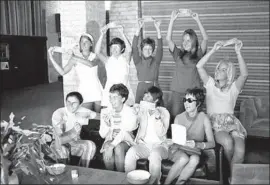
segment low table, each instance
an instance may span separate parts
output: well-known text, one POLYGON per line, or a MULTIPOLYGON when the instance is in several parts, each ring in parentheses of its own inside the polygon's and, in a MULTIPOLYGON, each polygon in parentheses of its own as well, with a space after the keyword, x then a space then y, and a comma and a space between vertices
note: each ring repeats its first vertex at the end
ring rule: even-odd
MULTIPOLYGON (((52 176, 48 174, 46 176, 45 174, 46 181, 50 183, 51 184, 128 184, 127 180, 126 179, 126 174, 122 172, 118 172, 114 171, 104 170, 74 166, 67 165, 64 173, 56 176, 52 176), (77 181, 72 180, 71 173, 72 170, 77 170, 79 176, 77 181)), ((22 177, 20 180, 20 184, 38 184, 39 182, 35 182, 37 181, 34 177, 27 175, 22 175, 22 177)), ((44 184, 44 182, 40 182, 42 184, 44 184)))

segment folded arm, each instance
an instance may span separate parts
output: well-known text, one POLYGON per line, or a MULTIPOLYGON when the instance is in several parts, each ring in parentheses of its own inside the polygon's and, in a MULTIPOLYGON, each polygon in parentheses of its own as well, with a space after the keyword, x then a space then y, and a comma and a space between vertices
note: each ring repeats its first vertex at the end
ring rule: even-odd
POLYGON ((157 135, 162 136, 166 135, 167 131, 169 126, 170 116, 169 112, 165 109, 158 108, 161 113, 160 118, 158 119, 156 119, 155 127, 157 134, 157 135))

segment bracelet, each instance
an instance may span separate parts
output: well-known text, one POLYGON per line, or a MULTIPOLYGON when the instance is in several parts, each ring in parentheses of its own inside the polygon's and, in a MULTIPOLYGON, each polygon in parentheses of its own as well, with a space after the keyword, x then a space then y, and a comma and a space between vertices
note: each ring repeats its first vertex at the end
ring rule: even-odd
POLYGON ((203 146, 202 149, 205 149, 206 145, 205 142, 202 142, 203 146))

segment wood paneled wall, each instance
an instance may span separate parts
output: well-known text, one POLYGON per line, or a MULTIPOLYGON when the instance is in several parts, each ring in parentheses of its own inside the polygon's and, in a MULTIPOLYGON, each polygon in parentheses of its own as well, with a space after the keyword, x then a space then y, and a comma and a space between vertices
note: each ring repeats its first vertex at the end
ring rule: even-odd
MULTIPOLYGON (((198 13, 201 21, 209 36, 208 51, 212 48, 215 42, 219 40, 227 40, 235 37, 243 41, 242 54, 248 66, 249 76, 244 88, 238 99, 235 109, 235 112, 238 117, 240 102, 244 99, 253 96, 269 95, 269 1, 142 1, 142 17, 153 17, 162 21, 161 27, 164 44, 164 53, 162 62, 160 67, 159 78, 160 86, 165 93, 170 93, 170 82, 171 84, 175 64, 171 55, 168 50, 168 46, 165 39, 172 10, 182 8, 187 8, 198 13)), ((174 24, 173 31, 173 39, 176 45, 180 45, 182 33, 186 29, 191 28, 195 30, 201 42, 202 38, 199 28, 196 22, 190 17, 178 17, 174 24)), ((214 55, 206 65, 207 71, 213 76, 216 64, 223 58, 228 58, 236 63, 238 75, 239 69, 235 51, 233 46, 224 47, 214 55)), ((153 23, 146 23, 143 34, 146 37, 156 38, 156 31, 153 23)))

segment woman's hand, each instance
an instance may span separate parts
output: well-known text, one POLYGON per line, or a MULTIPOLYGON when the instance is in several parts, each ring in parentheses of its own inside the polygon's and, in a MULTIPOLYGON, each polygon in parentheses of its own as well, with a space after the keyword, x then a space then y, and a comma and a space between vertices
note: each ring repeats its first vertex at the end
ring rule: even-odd
POLYGON ((108 30, 108 26, 106 24, 105 26, 101 28, 101 33, 102 35, 106 34, 107 30, 108 30))
POLYGON ((187 140, 185 146, 187 146, 192 148, 196 147, 194 146, 196 145, 194 140, 187 140))
POLYGON ((159 109, 155 109, 154 112, 155 119, 161 119, 161 113, 159 109))
POLYGON ((139 30, 143 27, 144 23, 143 19, 138 19, 137 25, 139 30))
POLYGON ((240 53, 241 51, 241 47, 242 49, 243 44, 241 40, 236 40, 235 45, 235 49, 236 53, 240 53))
POLYGON ((195 21, 199 21, 199 17, 198 13, 192 13, 191 16, 195 21))
POLYGON ((55 47, 50 47, 48 50, 49 57, 50 55, 51 57, 54 53, 55 47))
POLYGON ((104 155, 105 159, 106 160, 110 160, 111 156, 112 158, 113 152, 113 147, 114 149, 113 145, 109 144, 107 148, 105 148, 103 149, 107 152, 105 152, 105 157, 104 155))
POLYGON ((173 10, 171 14, 171 20, 173 21, 177 19, 179 13, 178 10, 173 10))
POLYGON ((102 117, 104 121, 107 125, 109 128, 111 125, 111 123, 109 114, 104 114, 103 117, 102 117))
POLYGON ((136 103, 136 104, 133 105, 134 114, 138 115, 140 110, 140 105, 136 103))
POLYGON ((217 41, 214 45, 214 47, 212 49, 215 51, 219 50, 224 44, 224 41, 217 41))
POLYGON ((123 35, 124 33, 124 27, 121 25, 120 24, 118 28, 117 26, 118 31, 123 35))
POLYGON ((154 25, 156 29, 156 30, 160 30, 161 21, 157 20, 154 20, 154 25))
POLYGON ((179 149, 179 145, 178 145, 174 143, 169 147, 169 149, 172 153, 178 150, 179 149))

